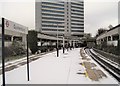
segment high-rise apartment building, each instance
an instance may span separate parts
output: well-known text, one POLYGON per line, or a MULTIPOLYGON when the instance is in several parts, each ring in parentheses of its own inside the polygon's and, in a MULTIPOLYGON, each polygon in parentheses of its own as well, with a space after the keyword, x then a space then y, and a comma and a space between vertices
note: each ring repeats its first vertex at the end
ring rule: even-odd
POLYGON ((37 0, 35 4, 36 9, 35 10, 36 12, 35 17, 36 15, 35 19, 36 23, 35 22, 36 26, 36 30, 40 32, 48 34, 55 35, 58 33, 60 35, 75 36, 82 37, 84 33, 84 4, 83 0, 45 0, 41 1, 37 0))

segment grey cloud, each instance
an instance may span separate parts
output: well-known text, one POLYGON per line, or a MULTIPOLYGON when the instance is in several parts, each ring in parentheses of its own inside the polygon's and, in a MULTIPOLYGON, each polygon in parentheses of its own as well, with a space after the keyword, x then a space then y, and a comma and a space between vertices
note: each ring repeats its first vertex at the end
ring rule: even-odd
POLYGON ((85 2, 85 32, 91 32, 94 36, 96 33, 97 29, 99 29, 101 27, 106 27, 110 24, 112 24, 114 26, 118 24, 118 19, 117 21, 118 17, 118 11, 117 13, 118 9, 118 3, 116 2, 85 2))
POLYGON ((35 13, 34 9, 35 11, 34 7, 34 3, 32 2, 3 2, 2 5, 3 5, 2 8, 3 11, 2 16, 8 19, 16 22, 26 26, 30 28, 34 28, 35 26, 34 22, 35 24, 35 13))
MULTIPOLYGON (((119 0, 85 0, 85 32, 89 32, 93 34, 94 36, 96 32, 100 27, 106 27, 110 24, 112 24, 114 26, 118 24, 118 11, 117 13, 118 9, 118 5, 117 1, 119 0)), ((35 6, 33 2, 16 2, 20 0, 12 0, 15 2, 5 2, 5 1, 9 1, 8 0, 4 0, 4 5, 2 7, 0 3, 0 11, 1 9, 3 10, 2 15, 6 18, 10 19, 11 20, 19 23, 29 27, 30 28, 35 28, 35 10, 34 6, 35 6)), ((1 12, 0 14, 1 16, 1 12)))

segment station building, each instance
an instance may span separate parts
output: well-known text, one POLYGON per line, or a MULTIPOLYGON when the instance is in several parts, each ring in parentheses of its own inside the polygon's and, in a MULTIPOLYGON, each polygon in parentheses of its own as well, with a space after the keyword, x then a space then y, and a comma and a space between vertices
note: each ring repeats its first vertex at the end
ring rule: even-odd
MULTIPOLYGON (((24 26, 9 20, 5 19, 4 23, 5 29, 5 40, 4 38, 5 42, 5 46, 10 46, 14 40, 22 42, 26 47, 26 41, 27 43, 26 37, 28 33, 28 27, 26 27, 24 26)), ((0 28, 2 30, 2 25, 0 28)), ((1 32, 3 31, 0 31, 0 36, 1 34, 1 32)), ((2 20, 1 18, 0 20, 2 20)))
POLYGON ((120 24, 116 26, 107 31, 99 36, 98 36, 96 40, 98 45, 103 43, 103 41, 106 41, 107 43, 107 45, 112 45, 117 46, 118 42, 119 39, 120 41, 120 24))

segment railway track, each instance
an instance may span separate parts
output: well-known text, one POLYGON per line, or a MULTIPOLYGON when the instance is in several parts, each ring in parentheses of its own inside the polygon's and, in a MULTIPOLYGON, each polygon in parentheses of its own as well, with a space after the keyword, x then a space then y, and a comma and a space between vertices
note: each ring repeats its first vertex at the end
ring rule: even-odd
POLYGON ((89 49, 85 49, 85 52, 90 56, 99 64, 106 70, 119 82, 120 82, 120 67, 115 66, 114 64, 104 59, 98 55, 94 53, 89 49))

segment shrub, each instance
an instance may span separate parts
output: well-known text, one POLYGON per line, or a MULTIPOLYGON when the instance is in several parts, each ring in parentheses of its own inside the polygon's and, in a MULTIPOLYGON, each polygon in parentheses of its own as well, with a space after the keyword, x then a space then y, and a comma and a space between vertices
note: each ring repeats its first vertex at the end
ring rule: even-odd
POLYGON ((8 57, 13 56, 22 55, 26 53, 26 50, 24 46, 21 42, 15 41, 14 41, 11 43, 13 44, 7 47, 5 47, 5 56, 8 57))
POLYGON ((118 45, 117 46, 111 45, 107 45, 106 41, 105 43, 104 41, 101 45, 96 45, 98 46, 94 47, 100 50, 104 50, 103 51, 117 55, 120 55, 120 40, 118 40, 118 45))
POLYGON ((31 31, 29 31, 28 34, 28 45, 33 55, 34 54, 36 53, 38 49, 37 42, 37 32, 33 30, 31 31))
POLYGON ((21 55, 26 53, 25 47, 24 46, 21 42, 15 41, 12 43, 11 49, 12 48, 16 55, 21 55))
POLYGON ((107 46, 107 42, 105 41, 103 41, 101 45, 101 49, 105 51, 108 51, 106 50, 107 46))
POLYGON ((14 54, 13 50, 9 47, 5 47, 5 57, 9 57, 14 55, 14 54))

